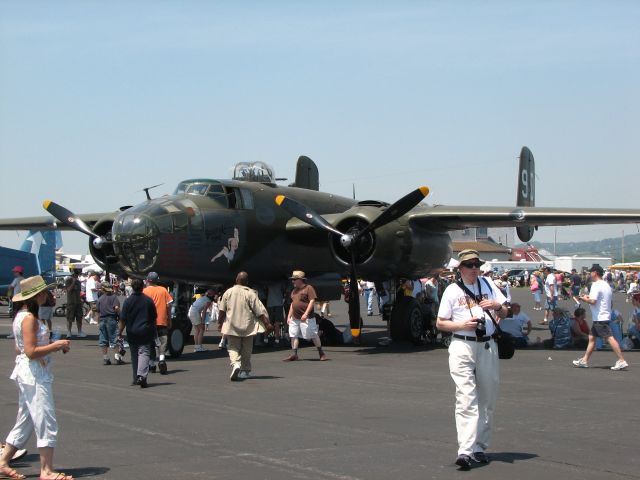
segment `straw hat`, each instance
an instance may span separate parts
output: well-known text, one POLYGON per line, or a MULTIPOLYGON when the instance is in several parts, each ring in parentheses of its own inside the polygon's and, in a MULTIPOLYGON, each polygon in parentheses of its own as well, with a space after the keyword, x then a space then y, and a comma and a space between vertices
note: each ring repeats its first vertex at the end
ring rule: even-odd
POLYGON ((12 297, 12 301, 23 301, 33 297, 39 293, 46 290, 50 288, 53 288, 57 285, 53 284, 47 285, 41 275, 36 275, 23 280, 20 283, 21 292, 17 294, 12 297))
POLYGON ((293 272, 290 278, 292 280, 296 279, 300 279, 304 280, 306 279, 304 271, 293 271, 293 272))
POLYGON ((461 251, 460 251, 458 255, 458 260, 460 263, 471 260, 476 259, 478 259, 481 265, 485 263, 485 261, 481 259, 480 258, 478 251, 474 249, 466 249, 461 251))

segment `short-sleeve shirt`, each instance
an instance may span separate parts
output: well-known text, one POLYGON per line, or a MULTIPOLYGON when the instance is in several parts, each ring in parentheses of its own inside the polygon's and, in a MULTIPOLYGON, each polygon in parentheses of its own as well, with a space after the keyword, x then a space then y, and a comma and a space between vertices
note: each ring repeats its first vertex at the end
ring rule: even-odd
POLYGON ((86 294, 86 302, 93 302, 97 301, 97 283, 95 277, 91 276, 86 282, 85 292, 86 294))
MULTIPOLYGON (((492 320, 484 311, 475 300, 466 294, 458 284, 454 283, 448 286, 445 290, 442 297, 438 313, 438 317, 444 319, 462 323, 473 318, 485 318, 485 326, 487 335, 492 335, 495 330, 492 320)), ((471 285, 464 285, 475 295, 482 295, 482 299, 488 299, 495 300, 502 304, 506 303, 506 298, 493 283, 480 278, 481 294, 478 288, 478 283, 471 285)), ((461 330, 454 333, 469 336, 476 336, 475 330, 461 330)))
MULTIPOLYGON (((292 307, 292 314, 294 319, 300 319, 305 312, 311 301, 317 299, 317 295, 314 288, 310 285, 306 285, 301 288, 294 288, 291 293, 292 307)), ((313 312, 313 309, 309 312, 310 316, 313 312)))
POLYGON ((546 278, 544 286, 545 290, 545 295, 548 297, 552 296, 551 293, 550 288, 553 284, 554 290, 554 296, 558 295, 557 294, 556 276, 552 273, 549 273, 546 278))
POLYGON ((149 285, 143 289, 143 293, 153 300, 157 313, 156 326, 168 326, 168 304, 174 300, 166 288, 158 285, 149 285))
POLYGON ((258 321, 261 315, 268 316, 266 309, 260 300, 256 291, 246 286, 240 285, 234 285, 224 293, 218 305, 218 310, 226 314, 225 321, 222 328, 222 333, 234 336, 244 337, 254 335, 261 330, 261 323, 258 321))
POLYGON ((81 289, 81 284, 79 280, 75 277, 71 276, 65 280, 65 285, 67 296, 67 305, 76 305, 81 303, 81 295, 80 297, 81 289))
POLYGON ((589 298, 596 301, 596 303, 590 306, 592 318, 592 322, 601 321, 607 321, 611 320, 611 314, 612 292, 611 288, 607 282, 603 280, 599 280, 592 283, 589 294, 589 298))
POLYGON ((25 279, 23 278, 25 277, 19 276, 14 278, 10 285, 12 287, 13 295, 18 295, 16 294, 21 293, 21 289, 20 282, 25 279))
POLYGON ((523 313, 518 313, 520 314, 505 318, 500 321, 501 330, 505 332, 510 334, 515 337, 524 337, 523 329, 525 325, 529 322, 529 317, 523 313))
POLYGON ((120 303, 118 297, 113 294, 109 295, 104 293, 97 301, 97 307, 100 317, 112 316, 115 317, 116 313, 115 307, 120 307, 120 303))

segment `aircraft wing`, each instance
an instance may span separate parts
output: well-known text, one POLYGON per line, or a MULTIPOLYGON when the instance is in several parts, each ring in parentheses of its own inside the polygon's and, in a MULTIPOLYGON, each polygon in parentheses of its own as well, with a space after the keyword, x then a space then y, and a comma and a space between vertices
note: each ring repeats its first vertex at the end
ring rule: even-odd
POLYGON ((441 230, 455 230, 473 227, 565 226, 572 225, 608 224, 640 223, 640 209, 571 208, 537 207, 499 207, 457 206, 434 205, 417 209, 409 213, 409 223, 418 227, 441 230))
MULTIPOLYGON (((50 230, 54 229, 63 230, 72 230, 72 229, 56 221, 54 217, 47 215, 46 216, 34 217, 29 217, 6 219, 0 219, 0 230, 50 230)), ((75 215, 84 221, 87 225, 92 226, 101 218, 109 213, 91 213, 89 214, 75 215)))

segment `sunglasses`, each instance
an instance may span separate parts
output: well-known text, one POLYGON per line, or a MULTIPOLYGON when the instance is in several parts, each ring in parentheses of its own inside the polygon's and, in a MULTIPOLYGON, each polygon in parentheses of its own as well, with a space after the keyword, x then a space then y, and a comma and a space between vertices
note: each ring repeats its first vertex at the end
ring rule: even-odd
POLYGON ((463 262, 459 265, 466 267, 467 268, 480 268, 481 264, 480 262, 463 262))

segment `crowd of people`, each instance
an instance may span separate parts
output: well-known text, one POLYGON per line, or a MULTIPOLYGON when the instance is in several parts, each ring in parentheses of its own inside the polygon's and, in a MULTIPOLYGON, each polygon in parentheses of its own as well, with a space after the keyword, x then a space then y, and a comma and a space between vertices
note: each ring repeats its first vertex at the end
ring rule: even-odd
MULTIPOLYGON (((53 453, 57 437, 57 423, 53 400, 50 355, 57 351, 70 352, 74 323, 79 337, 85 337, 83 323, 97 323, 103 364, 112 365, 110 349, 116 364, 123 364, 127 346, 130 352, 133 384, 146 389, 150 371, 167 375, 168 335, 172 326, 171 309, 174 298, 154 271, 145 278, 121 282, 116 279, 101 278, 99 272, 90 272, 85 280, 77 270, 65 280, 67 339, 52 335, 51 314, 56 299, 40 275, 24 279, 21 267, 15 267, 11 289, 14 316, 12 334, 17 350, 16 366, 11 377, 17 384, 19 396, 17 421, 1 448, 0 474, 13 479, 26 478, 8 466, 9 462, 24 455, 26 441, 35 432, 40 453, 42 479, 71 480, 71 476, 53 470, 53 453), (86 316, 82 309, 83 301, 90 305, 86 316)), ((472 462, 486 463, 499 382, 496 334, 508 334, 517 349, 541 344, 541 339, 531 340, 533 321, 511 297, 512 284, 507 277, 486 268, 477 251, 467 250, 459 253, 459 266, 453 274, 399 282, 396 297, 410 296, 432 305, 437 313, 436 327, 439 332, 450 335, 449 370, 455 385, 455 414, 459 453, 454 463, 464 470, 470 469, 472 462)), ((188 316, 194 330, 194 352, 204 352, 203 336, 210 323, 216 324, 222 337, 219 347, 228 350, 231 381, 251 379, 253 347, 258 334, 267 334, 286 322, 292 350, 283 361, 292 362, 300 359, 300 340, 307 340, 316 347, 320 361, 328 360, 320 338, 316 307, 330 317, 329 303, 319 301, 315 289, 307 283, 304 271, 295 270, 290 277, 290 288, 278 285, 262 296, 249 287, 249 275, 245 272, 237 273, 234 286, 225 291, 208 289, 199 293, 189 307, 188 316)), ((597 264, 586 274, 555 272, 548 266, 522 280, 535 297, 534 311, 545 310, 539 324, 548 326, 552 336, 547 346, 554 348, 576 347, 585 349, 584 354, 572 362, 575 367, 586 368, 598 342, 608 343, 617 359, 611 370, 628 369, 613 327, 619 315, 612 307, 613 289, 627 291, 635 309, 626 340, 640 348, 640 289, 633 275, 614 283, 597 264), (573 299, 576 305, 572 316, 558 304, 561 298, 573 299), (587 325, 585 304, 591 309, 592 326, 587 325)), ((390 298, 389 285, 363 281, 358 286, 367 306, 367 316, 373 315, 375 303, 380 315, 390 298)))

